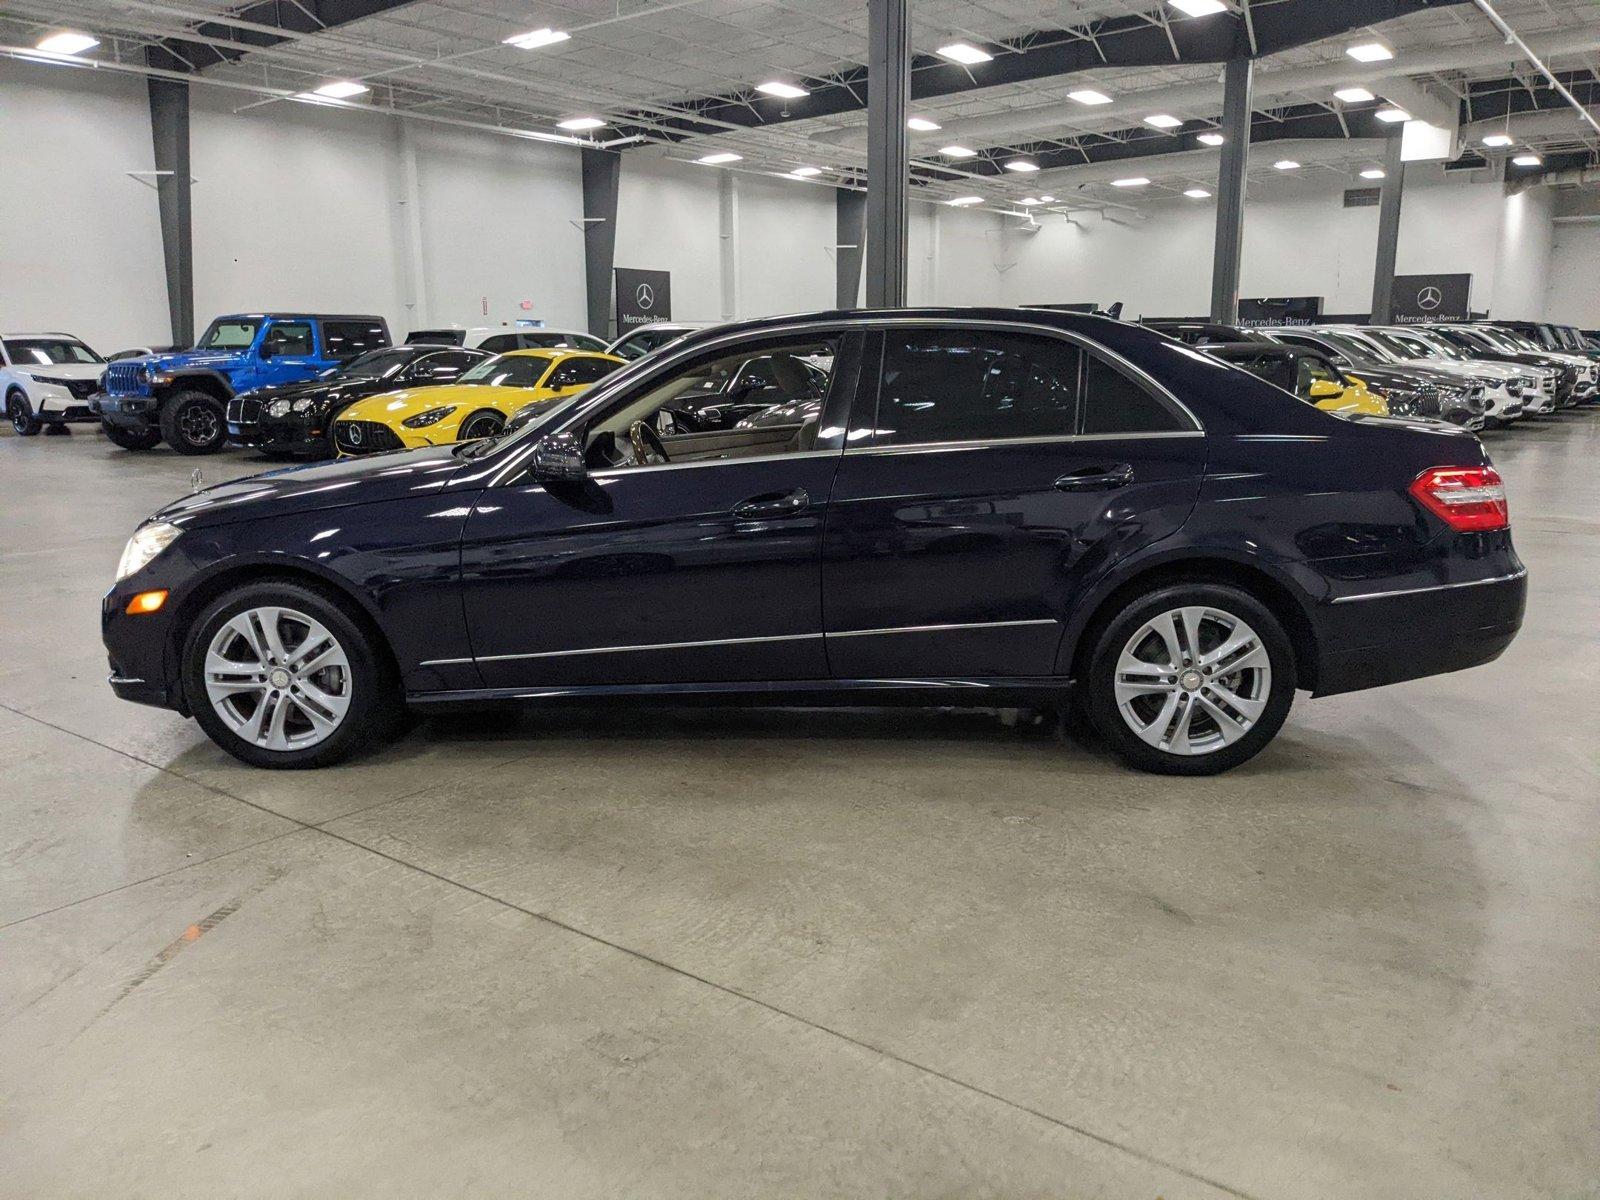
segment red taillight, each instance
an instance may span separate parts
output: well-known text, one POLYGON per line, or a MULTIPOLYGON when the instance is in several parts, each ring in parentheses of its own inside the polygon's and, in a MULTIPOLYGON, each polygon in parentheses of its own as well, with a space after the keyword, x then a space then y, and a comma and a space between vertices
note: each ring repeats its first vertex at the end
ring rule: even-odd
POLYGON ((1407 489, 1424 507, 1443 520, 1454 530, 1462 532, 1498 530, 1508 528, 1509 520, 1505 489, 1501 477, 1491 466, 1473 467, 1436 467, 1423 471, 1407 489))

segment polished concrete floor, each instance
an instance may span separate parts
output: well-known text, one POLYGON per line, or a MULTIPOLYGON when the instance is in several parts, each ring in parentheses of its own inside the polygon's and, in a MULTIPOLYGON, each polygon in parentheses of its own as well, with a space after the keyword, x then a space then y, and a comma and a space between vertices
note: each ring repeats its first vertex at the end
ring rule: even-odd
MULTIPOLYGON (((252 772, 215 750, 189 721, 114 701, 104 685, 96 606, 134 522, 187 487, 193 460, 115 450, 95 433, 0 443, 0 1194, 10 1197, 1131 1197, 1594 1197, 1600 1190, 1600 738, 1592 697, 1600 680, 1600 412, 1568 415, 1491 436, 1534 584, 1525 631, 1501 662, 1464 674, 1297 706, 1274 748, 1223 779, 1182 782, 1132 775, 1084 748, 989 715, 620 712, 426 724, 382 755, 319 774, 252 772)), ((260 468, 230 456, 203 462, 211 479, 260 468)))

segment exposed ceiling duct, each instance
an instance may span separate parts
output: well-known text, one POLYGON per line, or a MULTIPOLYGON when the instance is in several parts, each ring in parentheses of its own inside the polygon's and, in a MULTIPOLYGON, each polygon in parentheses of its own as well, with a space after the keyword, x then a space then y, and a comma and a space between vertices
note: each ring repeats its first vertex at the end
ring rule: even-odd
MULTIPOLYGON (((1059 192, 1070 186, 1105 183, 1138 175, 1152 178, 1177 177, 1188 179, 1209 179, 1217 177, 1220 158, 1215 150, 1202 148, 1165 154, 1145 159, 1090 163, 1041 171, 1030 178, 1038 187, 1059 192)), ((1285 139, 1270 143, 1272 156, 1292 159, 1303 165, 1336 164, 1381 157, 1384 139, 1285 139)))

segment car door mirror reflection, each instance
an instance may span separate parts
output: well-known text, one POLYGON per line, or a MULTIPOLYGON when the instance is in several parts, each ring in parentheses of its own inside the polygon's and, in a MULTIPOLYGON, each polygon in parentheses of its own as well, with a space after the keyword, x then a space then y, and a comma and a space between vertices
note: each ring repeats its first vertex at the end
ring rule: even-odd
POLYGON ((545 435, 535 443, 530 460, 529 473, 533 480, 540 483, 561 482, 580 482, 588 476, 582 439, 569 431, 545 435))

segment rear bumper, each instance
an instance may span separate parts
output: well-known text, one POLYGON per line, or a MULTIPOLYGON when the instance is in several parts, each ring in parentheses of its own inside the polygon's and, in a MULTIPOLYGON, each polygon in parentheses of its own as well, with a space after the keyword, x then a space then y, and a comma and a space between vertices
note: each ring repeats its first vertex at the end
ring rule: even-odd
POLYGON ((1495 576, 1430 586, 1344 595, 1324 606, 1319 616, 1319 657, 1315 695, 1324 696, 1365 689, 1478 666, 1498 658, 1519 632, 1526 603, 1527 572, 1519 563, 1513 571, 1495 576))

